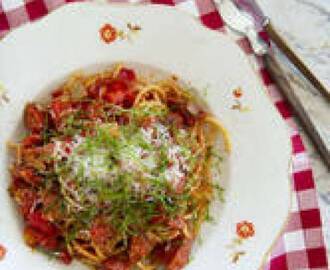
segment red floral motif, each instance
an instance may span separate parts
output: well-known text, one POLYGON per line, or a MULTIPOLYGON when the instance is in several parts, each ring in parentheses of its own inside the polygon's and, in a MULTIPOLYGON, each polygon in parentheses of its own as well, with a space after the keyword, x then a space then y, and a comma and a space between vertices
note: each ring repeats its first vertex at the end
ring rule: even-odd
POLYGON ((234 90, 233 93, 234 97, 237 98, 241 98, 243 94, 243 92, 241 88, 238 88, 234 90))
POLYGON ((7 252, 5 247, 0 244, 0 260, 1 260, 5 257, 6 253, 7 252))
POLYGON ((255 231, 254 224, 250 222, 246 221, 241 221, 243 222, 237 223, 236 228, 236 232, 237 234, 240 238, 245 239, 252 237, 255 235, 255 231))
POLYGON ((105 24, 100 30, 100 35, 102 40, 106 43, 110 43, 116 40, 118 35, 116 28, 115 28, 110 24, 105 24))

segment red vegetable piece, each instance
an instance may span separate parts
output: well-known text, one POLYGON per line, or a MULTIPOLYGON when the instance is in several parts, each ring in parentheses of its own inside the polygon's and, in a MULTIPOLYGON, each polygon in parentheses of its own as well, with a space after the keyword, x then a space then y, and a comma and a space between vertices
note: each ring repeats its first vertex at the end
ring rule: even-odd
POLYGON ((41 243, 40 242, 40 246, 48 250, 54 250, 58 249, 59 245, 59 242, 56 237, 52 236, 52 237, 45 236, 41 243))
POLYGON ((126 115, 118 115, 120 116, 116 116, 116 121, 118 125, 125 125, 129 123, 129 117, 126 115))
POLYGON ((129 270, 130 268, 130 267, 129 263, 119 259, 115 258, 108 258, 103 264, 102 270, 129 270))
POLYGON ((28 136, 23 139, 22 143, 23 147, 27 147, 26 148, 33 146, 40 146, 42 143, 42 139, 40 135, 38 134, 32 134, 28 136))
POLYGON ((89 87, 87 90, 88 97, 95 99, 99 98, 100 94, 100 84, 101 83, 97 82, 96 83, 89 87))
POLYGON ((41 231, 38 230, 29 225, 25 228, 24 233, 24 237, 27 244, 32 247, 35 247, 39 246, 44 248, 48 250, 55 250, 58 248, 59 244, 58 240, 56 239, 56 235, 50 236, 47 235, 41 231))
POLYGON ((55 90, 51 95, 52 95, 52 98, 57 98, 63 95, 64 93, 65 92, 61 89, 59 89, 55 90))
POLYGON ((136 75, 134 71, 134 70, 127 68, 121 68, 119 72, 118 77, 119 79, 125 81, 132 82, 136 80, 136 75))
POLYGON ((182 109, 180 112, 180 113, 182 116, 184 120, 184 123, 185 125, 190 127, 194 125, 195 121, 195 119, 193 115, 186 109, 182 109))
POLYGON ((172 124, 176 127, 178 128, 182 128, 184 124, 184 118, 180 113, 176 112, 171 112, 168 116, 168 122, 172 124))
POLYGON ((160 224, 165 223, 166 220, 167 222, 167 219, 165 215, 158 215, 153 217, 152 217, 151 221, 150 219, 151 224, 160 224))
POLYGON ((55 193, 48 192, 44 194, 43 194, 42 198, 42 202, 44 207, 45 208, 49 209, 51 206, 55 204, 58 199, 58 195, 55 193))
POLYGON ((125 108, 131 108, 133 105, 136 97, 136 93, 133 91, 130 90, 126 92, 123 104, 124 109, 125 108))
POLYGON ((169 220, 168 224, 171 228, 176 229, 183 230, 185 228, 186 224, 185 220, 181 217, 177 217, 174 219, 169 220))
POLYGON ((35 104, 31 103, 27 105, 25 109, 25 124, 27 128, 33 132, 39 133, 40 132, 41 132, 44 126, 44 114, 35 104))
POLYGON ((71 264, 72 260, 72 258, 70 254, 69 255, 68 251, 64 250, 66 251, 62 251, 59 255, 58 258, 62 263, 67 265, 71 264))
POLYGON ((178 245, 176 242, 169 242, 171 243, 160 245, 162 246, 157 246, 153 252, 153 255, 156 260, 162 264, 167 265, 169 264, 179 246, 178 245))
POLYGON ((21 178, 14 175, 12 175, 12 188, 14 192, 15 190, 15 192, 19 189, 26 188, 28 186, 25 181, 24 182, 21 178))
POLYGON ((113 236, 114 232, 110 225, 103 220, 99 218, 94 220, 91 227, 90 232, 92 240, 102 249, 107 249, 109 241, 113 236))
POLYGON ((26 244, 33 248, 37 246, 43 241, 44 237, 44 235, 33 228, 29 226, 26 226, 24 230, 24 237, 26 244))
POLYGON ((86 110, 88 120, 89 119, 94 120, 99 118, 102 117, 103 113, 102 112, 102 108, 103 106, 101 102, 98 102, 94 101, 96 102, 89 103, 86 110))
MULTIPOLYGON (((15 192, 15 197, 18 202, 20 209, 21 212, 26 219, 28 216, 38 197, 36 193, 36 192, 31 189, 25 188, 21 188, 13 192, 15 192)), ((14 184, 14 188, 15 188, 17 184, 15 182, 14 184)))
POLYGON ((169 263, 166 268, 168 270, 180 270, 188 263, 193 241, 189 239, 185 239, 180 247, 175 251, 174 255, 171 259, 169 263))
POLYGON ((41 212, 32 212, 28 217, 27 224, 36 230, 39 231, 47 236, 52 236, 57 235, 57 228, 51 222, 44 218, 41 212))
POLYGON ((125 95, 128 90, 127 84, 125 82, 118 80, 116 80, 106 84, 104 87, 105 87, 105 91, 103 91, 102 95, 102 99, 106 100, 107 102, 112 103, 118 105, 122 105, 124 101, 125 97, 125 95))
POLYGON ((81 101, 77 107, 79 109, 85 111, 87 110, 91 103, 90 101, 81 101))
POLYGON ((126 92, 128 90, 128 86, 127 86, 126 82, 119 80, 115 80, 111 82, 106 85, 107 89, 107 91, 112 91, 116 92, 119 91, 126 92))
POLYGON ((60 119, 64 114, 65 113, 70 109, 71 109, 71 105, 70 102, 68 102, 57 100, 53 100, 51 104, 52 116, 52 117, 56 124, 57 123, 58 123, 60 119))
POLYGON ((177 98, 169 96, 166 101, 168 106, 172 109, 174 110, 175 108, 176 110, 179 105, 180 107, 180 104, 178 104, 177 98))
POLYGON ((17 168, 14 174, 15 174, 15 176, 21 179, 27 183, 33 185, 37 185, 41 183, 42 182, 42 178, 39 176, 35 175, 34 169, 28 168, 20 167, 22 168, 17 168))
POLYGON ((103 99, 110 103, 118 105, 122 105, 124 102, 125 98, 125 94, 123 90, 117 90, 115 91, 108 91, 103 95, 103 99))
POLYGON ((129 254, 129 258, 131 263, 135 263, 142 259, 142 258, 146 256, 150 253, 154 246, 154 244, 149 241, 146 237, 140 236, 133 236, 131 240, 129 254))

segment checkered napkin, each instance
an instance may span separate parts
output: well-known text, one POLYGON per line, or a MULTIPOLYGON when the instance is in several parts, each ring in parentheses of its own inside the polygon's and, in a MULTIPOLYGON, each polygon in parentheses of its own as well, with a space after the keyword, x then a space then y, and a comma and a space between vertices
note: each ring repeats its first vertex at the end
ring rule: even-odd
MULTIPOLYGON (((288 103, 280 94, 264 65, 262 58, 255 56, 248 41, 243 38, 237 38, 237 42, 245 52, 256 69, 258 69, 265 85, 274 104, 289 127, 290 131, 293 153, 293 161, 292 184, 294 192, 290 221, 282 236, 275 246, 264 270, 303 270, 312 269, 324 270, 328 269, 326 251, 324 243, 319 209, 317 203, 316 192, 312 172, 302 140, 298 132, 298 129, 293 119, 292 111, 288 103)), ((18 26, 27 22, 36 20, 44 15, 66 3, 82 1, 84 0, 0 0, 0 37, 5 35, 8 31, 18 26)), ((212 0, 116 0, 107 0, 110 2, 138 2, 170 5, 199 17, 203 24, 212 29, 226 33, 230 32, 216 9, 212 0)), ((267 40, 267 35, 261 31, 260 35, 267 40)))

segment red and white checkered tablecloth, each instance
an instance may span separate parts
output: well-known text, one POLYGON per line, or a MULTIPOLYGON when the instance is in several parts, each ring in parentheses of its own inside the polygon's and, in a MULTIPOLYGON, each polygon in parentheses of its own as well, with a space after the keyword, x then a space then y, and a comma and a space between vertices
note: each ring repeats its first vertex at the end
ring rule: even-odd
MULTIPOLYGON (((310 269, 324 270, 328 269, 326 250, 323 237, 320 213, 318 206, 313 175, 303 143, 292 115, 292 111, 286 100, 282 97, 263 64, 263 59, 254 56, 248 41, 245 39, 238 38, 237 41, 249 57, 254 65, 259 71, 265 85, 274 104, 290 128, 293 153, 293 161, 292 184, 294 192, 293 204, 289 222, 282 236, 274 248, 267 264, 264 269, 271 270, 306 270, 310 269)), ((85 1, 83 0, 0 0, 0 37, 5 35, 8 31, 30 21, 34 21, 66 3, 72 2, 85 1)), ((212 0, 107 0, 110 2, 139 2, 157 4, 167 4, 186 11, 196 16, 198 16, 203 24, 212 29, 224 32, 229 32, 224 22, 216 9, 212 0)), ((267 38, 266 34, 261 32, 262 37, 267 38)))

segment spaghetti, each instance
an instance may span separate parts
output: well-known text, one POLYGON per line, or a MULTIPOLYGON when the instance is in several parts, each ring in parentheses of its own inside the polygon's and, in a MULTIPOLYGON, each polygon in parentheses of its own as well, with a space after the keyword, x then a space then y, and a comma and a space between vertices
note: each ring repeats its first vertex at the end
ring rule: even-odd
POLYGON ((54 92, 50 101, 46 104, 29 103, 25 110, 25 123, 29 134, 18 144, 10 144, 16 149, 17 157, 11 168, 12 179, 10 191, 25 221, 24 238, 29 246, 51 253, 68 265, 73 257, 99 270, 127 270, 131 269, 152 270, 162 266, 169 270, 180 270, 187 264, 193 242, 198 234, 201 224, 207 219, 209 204, 215 198, 216 190, 221 190, 216 183, 211 169, 217 156, 213 152, 219 132, 223 139, 226 151, 230 151, 229 137, 225 129, 214 116, 202 110, 196 103, 190 93, 180 86, 175 78, 151 83, 144 78, 139 78, 133 70, 117 65, 114 69, 91 75, 76 74, 54 92))

